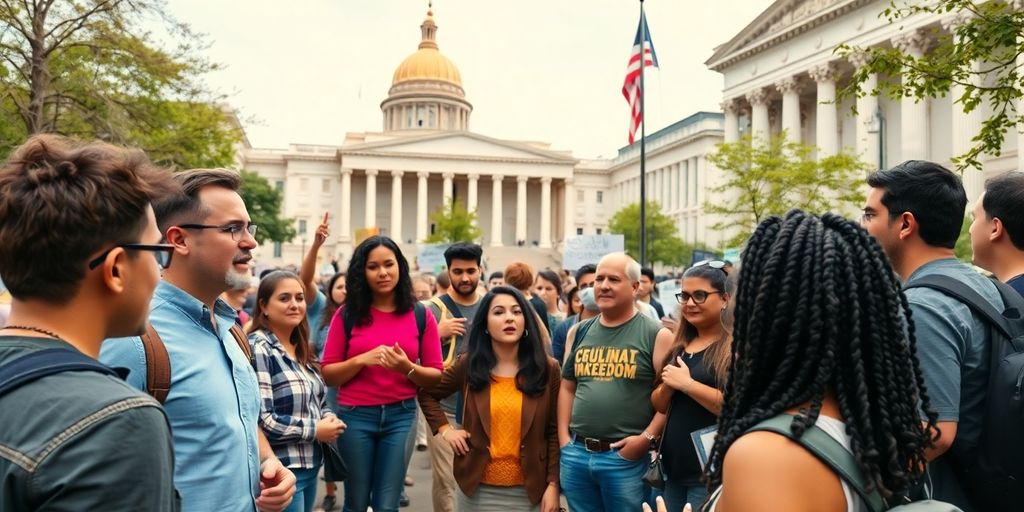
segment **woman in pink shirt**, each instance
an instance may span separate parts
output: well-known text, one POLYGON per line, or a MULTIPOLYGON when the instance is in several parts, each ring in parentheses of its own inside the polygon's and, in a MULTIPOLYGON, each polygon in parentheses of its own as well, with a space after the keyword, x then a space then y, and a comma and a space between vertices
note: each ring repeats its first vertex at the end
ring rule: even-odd
POLYGON ((370 505, 375 512, 397 512, 405 473, 404 455, 406 440, 416 412, 418 387, 432 387, 440 381, 442 365, 441 351, 436 322, 429 311, 414 299, 408 263, 397 246, 389 237, 372 236, 355 248, 347 273, 348 292, 343 305, 333 316, 324 350, 322 374, 327 384, 339 386, 337 414, 349 427, 339 442, 340 451, 351 472, 345 483, 344 512, 365 512, 370 505))

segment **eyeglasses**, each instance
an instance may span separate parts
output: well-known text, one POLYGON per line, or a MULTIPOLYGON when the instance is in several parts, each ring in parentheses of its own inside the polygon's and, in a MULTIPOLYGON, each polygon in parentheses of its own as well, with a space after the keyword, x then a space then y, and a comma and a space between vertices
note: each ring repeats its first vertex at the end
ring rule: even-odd
POLYGON ((253 223, 243 224, 238 222, 221 225, 189 224, 182 224, 177 226, 186 229, 218 229, 225 233, 229 233, 234 241, 240 241, 243 236, 243 232, 248 232, 254 239, 257 232, 258 226, 253 223))
POLYGON ((174 246, 169 244, 156 244, 152 245, 142 244, 121 244, 110 248, 93 260, 89 262, 88 267, 90 271, 102 264, 111 251, 117 248, 122 248, 128 250, 138 250, 151 252, 162 269, 167 269, 171 262, 174 251, 174 246))
POLYGON ((728 272, 725 268, 727 264, 726 262, 719 260, 703 260, 692 265, 691 268, 694 268, 703 266, 707 266, 711 268, 718 269, 722 271, 728 276, 728 272))
POLYGON ((703 290, 698 290, 691 293, 684 291, 676 294, 675 296, 680 304, 684 304, 692 299, 693 303, 697 305, 704 304, 710 295, 721 294, 723 293, 715 291, 710 292, 703 290))

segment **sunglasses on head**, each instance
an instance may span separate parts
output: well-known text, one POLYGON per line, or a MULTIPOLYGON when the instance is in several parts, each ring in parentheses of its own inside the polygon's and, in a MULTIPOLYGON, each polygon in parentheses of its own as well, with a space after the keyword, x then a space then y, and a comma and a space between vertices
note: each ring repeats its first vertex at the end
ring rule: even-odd
POLYGON ((723 261, 719 260, 703 260, 692 265, 691 268, 694 268, 704 266, 720 270, 728 276, 728 272, 726 269, 727 263, 723 261))

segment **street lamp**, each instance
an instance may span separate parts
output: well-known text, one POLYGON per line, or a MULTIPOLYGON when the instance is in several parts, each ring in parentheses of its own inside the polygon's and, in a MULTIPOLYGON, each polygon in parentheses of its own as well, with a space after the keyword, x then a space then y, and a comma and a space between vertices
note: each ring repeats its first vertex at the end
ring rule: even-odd
POLYGON ((867 124, 867 133, 872 134, 877 134, 878 142, 878 170, 885 169, 885 146, 886 120, 882 113, 880 104, 876 109, 871 118, 867 124))

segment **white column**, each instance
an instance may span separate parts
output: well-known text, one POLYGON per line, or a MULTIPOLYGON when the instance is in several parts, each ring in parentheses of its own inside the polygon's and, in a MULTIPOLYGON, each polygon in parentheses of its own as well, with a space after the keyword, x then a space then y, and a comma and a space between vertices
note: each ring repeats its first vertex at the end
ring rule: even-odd
POLYGON ((782 129, 786 131, 788 141, 801 142, 800 103, 800 89, 798 79, 793 76, 789 76, 778 81, 775 85, 776 89, 782 94, 782 129))
POLYGON ((404 174, 402 171, 392 171, 391 220, 391 236, 397 243, 403 243, 404 239, 402 231, 402 178, 404 174))
POLYGON ((444 204, 449 204, 453 197, 453 185, 454 173, 443 173, 443 200, 444 204))
POLYGON ((540 180, 542 188, 541 191, 541 217, 539 246, 542 248, 551 248, 551 186, 552 178, 546 176, 540 180))
MULTIPOLYGON (((900 120, 901 134, 900 132, 901 149, 900 160, 927 159, 929 143, 928 120, 928 113, 926 100, 919 100, 913 97, 905 97, 901 99, 900 111, 901 115, 900 120)), ((901 51, 915 58, 923 57, 927 36, 923 30, 917 29, 900 34, 892 39, 892 44, 901 51)))
MULTIPOLYGON (((1016 169, 1019 171, 1024 171, 1024 133, 1017 129, 1017 159, 1018 163, 1016 169)), ((1010 4, 1013 10, 1018 12, 1024 10, 1024 0, 1011 0, 1010 4)), ((1024 54, 1017 54, 1016 64, 1018 69, 1024 69, 1024 54)), ((1018 99, 1016 105, 1018 113, 1024 112, 1024 97, 1018 99)), ((1018 43, 1024 44, 1024 34, 1018 34, 1018 43)))
POLYGON ((502 185, 503 175, 494 175, 491 177, 492 183, 492 202, 491 235, 491 247, 498 247, 502 246, 502 227, 503 223, 502 202, 502 185))
POLYGON ((720 104, 725 116, 724 123, 724 142, 728 143, 735 142, 739 139, 739 107, 736 99, 727 99, 720 104))
MULTIPOLYGON (((968 152, 973 144, 971 140, 980 130, 981 121, 978 109, 983 105, 976 107, 971 113, 965 113, 963 104, 959 102, 959 98, 965 93, 965 86, 953 82, 950 91, 950 96, 952 100, 952 152, 955 157, 968 152)), ((984 192, 984 177, 983 170, 976 167, 967 167, 962 170, 962 180, 970 206, 984 192)), ((957 38, 956 30, 969 22, 973 15, 967 11, 962 11, 942 21, 943 28, 957 38)), ((978 74, 972 74, 968 78, 977 86, 981 85, 978 74)), ((980 71, 980 64, 976 61, 971 64, 971 72, 976 73, 980 71)))
MULTIPOLYGON (((877 119, 879 100, 877 96, 870 94, 866 94, 857 99, 856 142, 856 153, 862 161, 869 165, 869 169, 877 169, 880 165, 880 152, 879 138, 882 134, 881 125, 881 120, 877 119)), ((862 52, 851 55, 850 62, 857 68, 862 68, 868 64, 868 55, 862 52)), ((872 91, 877 85, 877 74, 871 73, 867 77, 861 88, 866 91, 872 91)))
POLYGON ((340 172, 341 176, 341 200, 339 220, 339 241, 351 241, 353 237, 351 222, 351 179, 353 170, 349 168, 342 168, 340 172))
POLYGON ((371 169, 365 170, 366 180, 366 200, 364 220, 364 228, 376 227, 376 177, 379 171, 371 169))
POLYGON ((839 151, 838 136, 838 123, 836 99, 836 87, 835 83, 836 69, 834 63, 826 63, 812 67, 809 71, 811 78, 817 83, 816 114, 816 144, 818 148, 818 158, 835 155, 839 151))
MULTIPOLYGON (((576 213, 575 201, 576 197, 572 177, 565 179, 564 194, 564 202, 565 207, 564 222, 564 237, 566 240, 576 235, 575 225, 576 213)), ((622 200, 620 194, 620 209, 626 201, 622 200)), ((622 190, 621 185, 619 190, 622 190)))
POLYGON ((515 229, 517 245, 521 241, 526 245, 527 233, 526 225, 527 215, 526 186, 529 178, 526 176, 517 176, 517 203, 515 229))
MULTIPOLYGON (((479 174, 468 174, 468 181, 467 204, 466 206, 467 211, 473 212, 473 211, 477 210, 478 198, 478 184, 479 174)), ((473 220, 474 225, 478 224, 475 216, 473 220)))
POLYGON ((418 181, 417 194, 417 227, 416 229, 417 243, 421 243, 428 237, 428 207, 427 203, 428 195, 428 182, 429 172, 417 172, 418 181))
POLYGON ((768 96, 766 88, 759 88, 747 93, 746 97, 752 108, 752 135, 754 139, 759 139, 761 144, 766 144, 769 139, 770 134, 768 110, 768 96))

